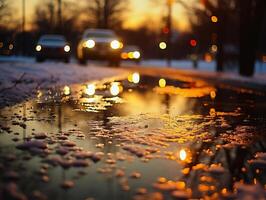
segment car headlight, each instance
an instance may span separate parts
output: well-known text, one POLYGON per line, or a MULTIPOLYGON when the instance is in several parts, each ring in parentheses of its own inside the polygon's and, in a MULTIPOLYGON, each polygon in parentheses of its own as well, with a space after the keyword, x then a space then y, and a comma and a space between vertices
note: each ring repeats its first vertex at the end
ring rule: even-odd
POLYGON ((41 45, 37 45, 35 49, 36 49, 36 51, 40 52, 42 49, 41 45))
POLYGON ((140 57, 140 52, 139 51, 135 51, 133 52, 133 56, 135 59, 139 59, 140 57))
POLYGON ((114 49, 118 49, 123 47, 123 44, 120 42, 116 40, 113 40, 110 44, 111 48, 114 49))
POLYGON ((84 45, 85 47, 90 48, 90 49, 95 47, 95 41, 91 39, 90 39, 88 40, 84 43, 84 45))
POLYGON ((70 50, 70 46, 69 45, 65 45, 64 48, 64 49, 65 52, 69 52, 70 50))

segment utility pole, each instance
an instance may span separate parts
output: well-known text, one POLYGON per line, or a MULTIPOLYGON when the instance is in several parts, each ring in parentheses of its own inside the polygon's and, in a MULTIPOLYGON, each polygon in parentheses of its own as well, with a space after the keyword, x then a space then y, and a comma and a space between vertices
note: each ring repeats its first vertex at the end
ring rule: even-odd
POLYGON ((26 4, 25 0, 22 0, 22 28, 21 26, 22 30, 21 29, 22 33, 22 50, 21 48, 22 52, 22 55, 25 55, 25 30, 26 18, 25 13, 26 15, 26 8, 25 4, 26 4))
POLYGON ((175 0, 167 0, 168 13, 167 22, 167 26, 169 31, 167 35, 167 44, 168 48, 166 49, 168 49, 167 56, 167 64, 170 68, 171 67, 172 51, 172 9, 174 1, 175 0))
POLYGON ((58 25, 58 30, 61 34, 62 29, 61 31, 62 25, 62 0, 58 0, 58 5, 57 18, 58 22, 57 27, 58 25))

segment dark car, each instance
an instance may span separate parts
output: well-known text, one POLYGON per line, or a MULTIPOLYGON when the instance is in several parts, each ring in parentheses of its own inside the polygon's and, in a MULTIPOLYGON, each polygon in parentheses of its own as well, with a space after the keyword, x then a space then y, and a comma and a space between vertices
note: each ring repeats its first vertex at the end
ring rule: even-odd
POLYGON ((0 55, 2 55, 9 56, 13 54, 14 46, 13 42, 11 42, 11 41, 7 39, 3 40, 0 39, 0 55))
POLYGON ((38 62, 42 62, 46 59, 58 59, 62 60, 67 63, 69 62, 70 58, 70 50, 71 50, 70 46, 67 42, 64 36, 60 35, 43 35, 39 40, 35 48, 36 52, 36 61, 38 62))
POLYGON ((120 55, 121 57, 121 51, 123 47, 123 44, 117 36, 112 30, 104 29, 89 29, 84 32, 84 33, 82 38, 78 45, 77 52, 78 61, 82 64, 86 63, 88 59, 101 60, 108 60, 110 65, 119 65, 121 60, 120 55))
POLYGON ((127 60, 136 62, 138 64, 140 63, 142 55, 141 56, 141 51, 139 47, 137 46, 131 45, 129 45, 125 47, 124 48, 121 54, 121 58, 124 60, 127 60))

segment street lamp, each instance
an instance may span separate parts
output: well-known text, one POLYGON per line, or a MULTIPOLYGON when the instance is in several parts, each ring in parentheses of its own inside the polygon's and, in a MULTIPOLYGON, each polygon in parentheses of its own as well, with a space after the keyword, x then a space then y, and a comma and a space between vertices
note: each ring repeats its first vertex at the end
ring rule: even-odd
POLYGON ((26 16, 25 17, 26 12, 26 8, 25 4, 26 4, 25 0, 22 0, 22 28, 21 26, 22 30, 22 50, 21 48, 22 52, 22 55, 24 55, 25 51, 24 53, 25 45, 25 30, 26 16))
POLYGON ((168 13, 167 22, 168 33, 167 36, 168 51, 167 58, 167 64, 170 68, 171 66, 171 60, 172 56, 171 53, 172 47, 171 49, 172 45, 172 10, 173 4, 175 0, 167 0, 168 13))
POLYGON ((26 14, 25 9, 25 0, 22 0, 22 31, 24 34, 25 28, 25 12, 26 14))
POLYGON ((62 0, 58 0, 58 11, 57 12, 58 22, 57 27, 58 25, 58 31, 61 32, 62 24, 62 0))
POLYGON ((212 17, 211 15, 211 20, 213 23, 217 23, 218 21, 218 17, 214 15, 212 17))

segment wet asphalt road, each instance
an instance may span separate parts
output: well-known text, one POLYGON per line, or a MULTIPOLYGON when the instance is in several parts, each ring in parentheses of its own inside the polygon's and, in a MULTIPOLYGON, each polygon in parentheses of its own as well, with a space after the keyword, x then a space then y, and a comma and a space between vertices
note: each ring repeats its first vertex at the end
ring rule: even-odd
POLYGON ((266 145, 265 139, 266 121, 266 92, 259 91, 210 83, 200 80, 181 78, 171 79, 159 76, 149 76, 133 72, 129 77, 71 85, 38 91, 35 98, 0 110, 0 168, 2 172, 0 176, 0 199, 131 199, 222 199, 242 199, 247 196, 253 199, 265 199, 266 145))

